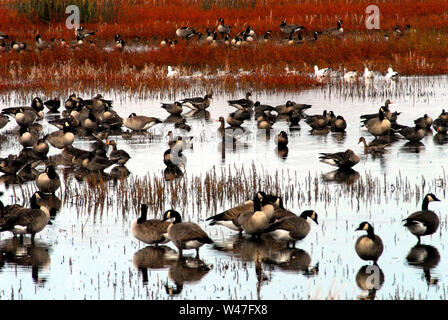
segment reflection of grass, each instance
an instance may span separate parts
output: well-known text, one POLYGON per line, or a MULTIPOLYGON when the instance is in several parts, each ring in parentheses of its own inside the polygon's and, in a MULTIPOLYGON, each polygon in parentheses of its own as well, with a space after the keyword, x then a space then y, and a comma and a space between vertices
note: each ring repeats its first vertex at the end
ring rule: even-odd
POLYGON ((103 0, 99 1, 95 0, 16 0, 18 1, 13 1, 12 6, 17 12, 26 16, 29 20, 33 21, 37 20, 46 23, 61 21, 65 20, 67 16, 65 11, 67 6, 74 5, 78 7, 80 11, 80 17, 81 23, 85 23, 103 21, 111 21, 115 19, 117 11, 113 0, 103 0))

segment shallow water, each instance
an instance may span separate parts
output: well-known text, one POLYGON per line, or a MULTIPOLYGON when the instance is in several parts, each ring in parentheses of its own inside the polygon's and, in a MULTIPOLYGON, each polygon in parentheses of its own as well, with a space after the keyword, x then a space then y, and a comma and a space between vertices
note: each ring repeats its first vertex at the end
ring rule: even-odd
MULTIPOLYGON (((151 213, 159 215, 175 203, 184 220, 198 222, 216 243, 200 248, 201 261, 194 260, 194 251, 183 252, 189 258, 185 261, 176 260, 176 247, 170 243, 162 249, 146 247, 132 236, 131 224, 137 218, 136 203, 121 204, 117 189, 110 189, 105 208, 82 205, 72 194, 63 198, 65 186, 56 194, 65 201, 51 224, 37 235, 35 245, 15 243, 8 232, 0 234, 0 299, 259 299, 355 299, 368 293, 357 286, 356 277, 362 266, 368 264, 357 256, 353 245, 362 232, 354 232, 361 221, 370 221, 383 241, 385 249, 378 263, 384 275, 384 284, 375 292, 377 299, 446 299, 446 253, 447 227, 445 211, 446 187, 445 164, 447 139, 435 139, 434 135, 425 137, 421 148, 406 147, 406 140, 395 141, 382 157, 366 156, 358 140, 361 135, 369 141, 374 139, 360 126, 359 115, 369 113, 375 113, 388 97, 395 102, 389 108, 402 113, 398 119, 399 124, 409 125, 425 113, 436 119, 447 102, 447 77, 405 78, 391 86, 380 80, 373 83, 373 89, 358 85, 337 85, 294 93, 254 93, 253 100, 276 106, 288 100, 313 105, 308 114, 321 114, 324 109, 343 115, 348 125, 346 134, 311 135, 307 124, 301 121, 301 130, 290 132, 285 121, 275 124, 269 139, 257 130, 254 120, 244 125, 252 133, 237 141, 236 145, 226 144, 223 158, 221 141, 216 131, 219 125, 215 120, 235 110, 226 104, 226 100, 243 97, 243 93, 232 96, 215 93, 207 119, 191 117, 186 120, 193 127, 188 136, 193 136, 193 149, 184 151, 186 159, 184 178, 173 183, 181 186, 186 180, 186 203, 182 206, 172 196, 167 183, 165 204, 151 213), (298 213, 306 209, 313 209, 319 214, 319 226, 313 223, 310 234, 303 240, 296 243, 296 249, 287 249, 281 244, 238 237, 233 231, 219 226, 207 226, 205 218, 234 206, 244 199, 242 194, 232 195, 224 192, 224 199, 207 204, 206 189, 194 188, 194 178, 202 182, 206 174, 214 170, 219 177, 224 169, 227 175, 243 168, 250 178, 253 165, 261 188, 275 189, 275 176, 277 171, 279 189, 289 210, 298 213), (422 199, 428 191, 435 194, 443 201, 429 205, 442 218, 439 232, 423 239, 422 243, 433 247, 418 247, 413 250, 425 250, 428 257, 424 265, 410 266, 407 260, 408 253, 416 245, 416 238, 402 226, 401 220, 420 208, 422 199), (336 152, 351 148, 361 156, 361 162, 354 167, 357 173, 340 181, 327 181, 334 168, 318 161, 318 152, 336 152), (288 155, 285 159, 278 157, 274 138, 283 129, 289 133, 288 155)), ((164 164, 161 157, 167 148, 166 132, 174 129, 173 124, 160 124, 149 130, 152 134, 136 136, 114 136, 118 147, 127 151, 132 157, 126 165, 131 173, 128 181, 149 176, 163 179, 164 164)), ((160 106, 159 97, 130 97, 118 92, 109 92, 102 95, 114 101, 115 110, 124 118, 133 112, 165 119, 168 115, 160 106)), ((14 135, 10 133, 16 124, 11 121, 0 133, 0 157, 21 151, 14 135)), ((11 186, 2 198, 5 204, 11 203, 14 194, 23 202, 20 186, 11 186)), ((12 94, 0 97, 2 105, 9 106, 30 101, 12 94)), ((77 139, 73 146, 87 149, 92 141, 77 139)), ((69 176, 71 186, 80 190, 87 185, 69 176)), ((55 116, 48 114, 43 122, 45 132, 54 131, 53 127, 44 124, 55 116)), ((23 186, 26 195, 37 189, 33 182, 23 186)), ((50 154, 58 154, 58 150, 52 148, 50 154)), ((78 94, 87 97, 92 93, 78 94)), ((182 94, 171 99, 181 99, 182 94)))

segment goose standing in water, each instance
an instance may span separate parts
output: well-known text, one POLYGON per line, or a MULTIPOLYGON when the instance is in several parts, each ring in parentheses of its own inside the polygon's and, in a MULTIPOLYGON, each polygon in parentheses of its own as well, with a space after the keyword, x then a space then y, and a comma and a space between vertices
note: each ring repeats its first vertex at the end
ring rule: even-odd
POLYGON ((54 165, 50 165, 46 168, 45 172, 42 173, 37 177, 36 184, 38 188, 41 192, 46 193, 54 194, 61 184, 59 176, 55 170, 54 165))
POLYGON ((163 122, 159 119, 154 117, 149 117, 141 115, 136 115, 135 113, 131 113, 128 118, 124 118, 123 121, 124 126, 134 131, 143 131, 147 130, 157 124, 161 123, 163 122))
POLYGON ((148 208, 146 204, 141 204, 141 216, 137 220, 133 222, 132 227, 132 232, 135 238, 147 244, 154 244, 156 247, 160 244, 164 244, 169 242, 170 240, 168 236, 168 227, 170 226, 170 222, 157 219, 151 219, 147 220, 147 214, 148 208))
POLYGON ((420 244, 420 237, 433 234, 437 231, 440 222, 438 216, 433 211, 428 209, 429 202, 440 201, 434 194, 430 193, 425 196, 422 205, 422 210, 413 213, 403 220, 403 221, 407 222, 403 226, 407 227, 410 232, 416 236, 418 240, 418 244, 420 244))
POLYGON ((196 258, 199 258, 199 248, 205 244, 209 244, 213 243, 213 241, 200 226, 194 223, 190 222, 183 222, 180 215, 178 211, 172 210, 167 210, 164 214, 162 221, 166 221, 170 219, 175 219, 168 227, 168 237, 179 250, 179 257, 183 257, 183 250, 195 249, 197 254, 196 253, 196 258))
POLYGON ((360 236, 357 240, 355 244, 355 249, 359 257, 364 260, 372 260, 375 265, 382 253, 384 248, 383 243, 380 237, 374 233, 374 229, 370 223, 366 222, 362 222, 356 230, 357 231, 363 231, 361 230, 367 231, 367 235, 360 236))
POLYGON ((319 158, 321 162, 336 166, 341 170, 346 170, 350 169, 360 161, 360 157, 356 154, 350 149, 348 149, 344 152, 330 153, 320 153, 320 154, 319 158))

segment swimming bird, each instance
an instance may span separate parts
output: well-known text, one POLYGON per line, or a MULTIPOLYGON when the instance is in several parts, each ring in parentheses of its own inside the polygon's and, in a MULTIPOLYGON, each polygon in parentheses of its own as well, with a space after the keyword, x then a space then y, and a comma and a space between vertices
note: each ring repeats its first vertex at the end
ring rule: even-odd
POLYGON ((158 124, 163 122, 159 119, 154 117, 149 117, 141 115, 136 115, 135 113, 131 113, 128 118, 124 118, 123 121, 123 125, 129 129, 133 130, 134 131, 143 131, 148 129, 152 127, 157 124, 158 124))
POLYGON ((309 233, 311 228, 311 224, 306 220, 309 218, 317 224, 318 224, 318 217, 317 213, 313 210, 307 210, 302 212, 300 216, 289 216, 282 218, 275 222, 269 225, 262 233, 268 234, 278 241, 286 241, 287 248, 291 243, 294 248, 296 241, 304 239, 309 233))
POLYGON ((440 201, 434 194, 430 193, 425 196, 422 205, 422 210, 415 212, 410 215, 405 219, 402 220, 406 222, 404 225, 413 234, 418 238, 418 244, 420 244, 420 237, 433 234, 437 231, 440 222, 438 217, 433 211, 428 209, 429 202, 440 201))
POLYGON ((363 231, 361 230, 367 231, 367 235, 360 236, 357 240, 355 244, 355 249, 359 257, 364 260, 372 260, 375 265, 382 253, 384 248, 383 243, 380 237, 374 233, 374 229, 370 223, 366 222, 362 222, 359 226, 355 231, 363 231))
POLYGON ((344 152, 330 153, 320 153, 319 157, 320 161, 331 165, 333 166, 337 166, 340 170, 346 170, 351 168, 355 165, 360 161, 360 157, 356 154, 350 149, 348 149, 344 152))
POLYGON ((21 145, 26 148, 28 147, 32 147, 37 141, 38 140, 38 136, 37 132, 33 131, 29 127, 25 126, 21 126, 17 134, 18 136, 18 140, 21 145))
POLYGON ((347 124, 343 116, 339 115, 330 121, 331 125, 330 127, 332 132, 344 132, 347 126, 347 124))
POLYGON ((196 258, 199 258, 199 248, 205 244, 210 244, 214 242, 199 225, 191 222, 182 222, 182 219, 178 211, 172 210, 167 210, 164 214, 162 221, 166 221, 170 219, 175 219, 168 227, 168 237, 179 250, 179 257, 183 257, 183 250, 195 249, 197 254, 196 253, 196 258))
POLYGON ((147 244, 154 244, 156 247, 160 244, 164 244, 169 242, 170 240, 168 236, 168 228, 171 223, 167 221, 163 221, 159 219, 151 219, 147 220, 147 214, 148 208, 146 204, 141 204, 141 215, 137 220, 132 223, 132 232, 135 238, 147 244))

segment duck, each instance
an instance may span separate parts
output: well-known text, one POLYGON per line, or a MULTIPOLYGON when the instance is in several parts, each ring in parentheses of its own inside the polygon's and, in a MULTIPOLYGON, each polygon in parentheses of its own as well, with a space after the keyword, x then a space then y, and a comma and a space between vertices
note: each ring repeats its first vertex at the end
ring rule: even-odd
POLYGON ((65 122, 62 130, 59 130, 44 136, 44 140, 48 142, 54 147, 60 149, 62 149, 73 143, 74 141, 75 136, 73 132, 73 128, 71 126, 68 122, 65 122))
POLYGON ((343 22, 340 18, 337 22, 337 26, 336 28, 332 28, 325 31, 325 32, 327 35, 336 36, 338 37, 343 35, 344 31, 341 25, 342 25, 343 22))
POLYGON ((372 118, 364 122, 365 127, 367 128, 368 132, 375 136, 375 137, 382 136, 389 134, 389 133, 391 129, 391 122, 385 116, 385 112, 383 108, 381 107, 378 114, 378 118, 372 118))
POLYGON ((14 234, 20 234, 21 236, 25 234, 31 234, 31 240, 33 244, 36 233, 41 231, 49 224, 50 218, 50 212, 46 206, 40 206, 37 202, 40 197, 39 192, 35 192, 30 200, 31 208, 26 208, 22 209, 18 212, 16 217, 10 219, 4 224, 0 226, 0 232, 10 231, 14 234))
POLYGON ((433 211, 428 209, 429 203, 435 201, 440 201, 434 194, 428 193, 424 198, 422 205, 422 210, 413 213, 406 218, 401 221, 405 221, 404 225, 410 232, 416 236, 418 240, 418 244, 420 244, 422 236, 430 235, 436 232, 439 226, 440 221, 437 215, 433 211))
POLYGON ((219 32, 222 37, 229 34, 230 32, 231 27, 224 24, 224 19, 221 17, 220 19, 219 17, 217 31, 219 32))
POLYGON ((129 129, 133 130, 134 131, 144 131, 152 127, 157 124, 161 123, 163 122, 159 119, 154 117, 149 117, 141 115, 136 115, 135 113, 131 113, 128 118, 124 118, 123 121, 123 125, 129 129))
POLYGON ((311 228, 311 224, 306 220, 309 218, 317 224, 318 224, 318 217, 317 213, 313 210, 304 210, 300 216, 289 216, 282 218, 275 222, 271 224, 264 230, 263 229, 263 234, 268 234, 277 241, 286 241, 287 249, 291 243, 294 249, 296 242, 305 238, 309 233, 311 228))
POLYGON ((374 154, 383 154, 385 151, 385 147, 389 146, 389 144, 377 143, 370 143, 372 144, 368 145, 365 138, 364 137, 360 137, 358 143, 358 144, 362 142, 364 145, 364 153, 367 154, 367 153, 374 154))
POLYGON ((60 178, 55 169, 53 165, 48 165, 43 173, 39 174, 39 175, 36 180, 36 184, 40 192, 47 193, 53 194, 55 193, 57 189, 59 189, 61 185, 60 178))
POLYGON ((346 170, 350 169, 360 161, 360 157, 356 154, 350 149, 348 149, 344 152, 330 153, 320 153, 320 154, 319 158, 321 162, 329 164, 333 166, 337 166, 340 170, 346 170))
POLYGON ((227 102, 229 105, 234 107, 238 109, 239 110, 244 110, 253 108, 254 104, 254 102, 249 98, 252 96, 251 92, 246 92, 245 98, 233 100, 228 100, 227 102))
POLYGON ((289 35, 291 35, 294 33, 305 29, 303 26, 299 25, 291 24, 287 24, 285 19, 284 19, 280 25, 280 31, 289 35))
POLYGON ((361 259, 368 261, 372 261, 376 264, 384 249, 383 243, 380 237, 374 233, 374 229, 370 223, 366 222, 362 222, 359 226, 355 231, 367 231, 367 235, 360 236, 357 240, 355 244, 355 248, 356 252, 361 259))
POLYGON ((276 140, 276 144, 277 142, 278 147, 283 147, 287 146, 288 142, 288 136, 285 131, 281 131, 277 137, 276 140))
POLYGON ((130 158, 130 156, 126 151, 122 150, 118 150, 117 147, 115 140, 106 140, 106 145, 108 146, 112 146, 112 150, 110 154, 109 155, 109 159, 114 162, 120 165, 123 165, 127 163, 127 162, 130 158))
POLYGON ((386 80, 391 81, 397 81, 399 79, 399 75, 398 72, 394 71, 390 66, 387 70, 387 72, 386 77, 385 75, 386 80))
POLYGON ((168 228, 171 223, 167 221, 163 221, 159 219, 151 219, 147 220, 147 213, 148 209, 147 204, 141 204, 141 215, 137 220, 132 223, 132 232, 135 238, 147 244, 157 246, 161 244, 167 244, 170 240, 168 236, 168 228))
POLYGON ((172 115, 180 115, 183 111, 182 104, 179 102, 177 101, 172 104, 166 103, 162 103, 162 104, 161 108, 165 109, 166 111, 172 115))
POLYGON ((395 131, 411 142, 418 142, 424 138, 426 133, 424 128, 423 128, 418 124, 416 124, 415 127, 407 127, 397 130, 393 130, 395 131))
POLYGON ((163 216, 162 222, 166 221, 170 219, 175 219, 168 227, 168 237, 179 250, 179 257, 183 257, 183 250, 196 249, 196 258, 199 258, 199 248, 206 244, 212 244, 213 241, 202 228, 198 225, 194 223, 190 222, 182 222, 182 219, 180 213, 174 210, 166 210, 163 216))

